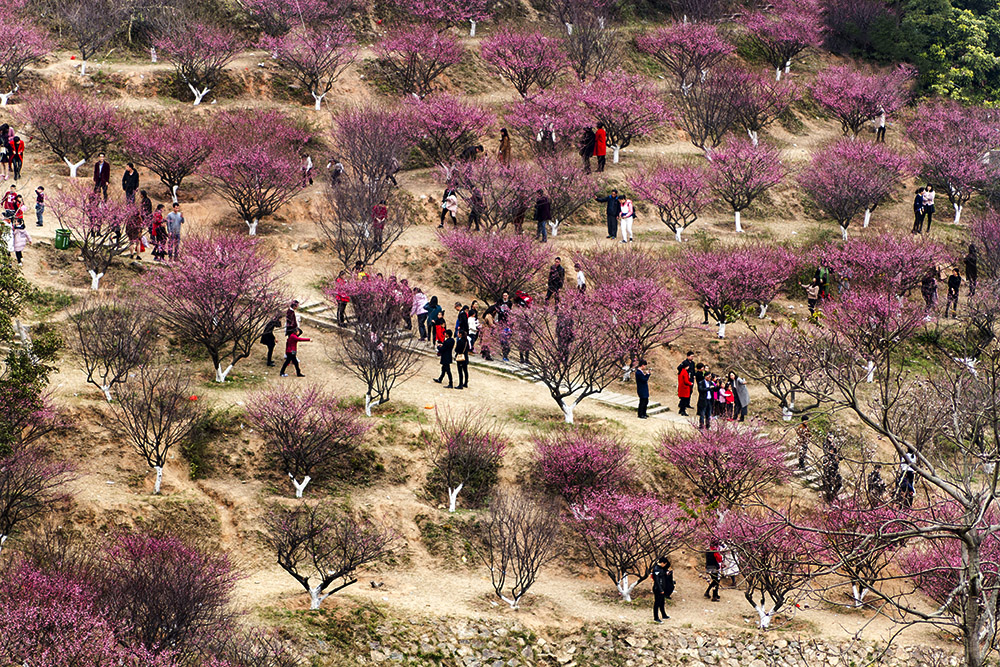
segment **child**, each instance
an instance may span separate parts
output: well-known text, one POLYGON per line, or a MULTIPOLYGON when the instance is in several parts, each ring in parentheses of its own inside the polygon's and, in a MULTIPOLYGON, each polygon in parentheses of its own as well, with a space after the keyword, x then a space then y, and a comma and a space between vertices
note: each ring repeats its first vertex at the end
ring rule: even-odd
POLYGON ((286 351, 285 360, 280 372, 280 377, 287 377, 286 370, 290 363, 294 365, 296 370, 297 377, 304 377, 300 370, 299 364, 297 358, 297 342, 308 342, 311 340, 301 336, 302 332, 301 328, 298 328, 287 337, 286 346, 286 351))
POLYGON ((45 208, 45 195, 43 186, 39 186, 35 191, 36 197, 35 209, 36 215, 36 226, 41 227, 43 226, 43 216, 45 208))
POLYGON ((719 401, 722 412, 729 420, 733 419, 734 395, 732 384, 727 381, 724 386, 721 387, 719 401))

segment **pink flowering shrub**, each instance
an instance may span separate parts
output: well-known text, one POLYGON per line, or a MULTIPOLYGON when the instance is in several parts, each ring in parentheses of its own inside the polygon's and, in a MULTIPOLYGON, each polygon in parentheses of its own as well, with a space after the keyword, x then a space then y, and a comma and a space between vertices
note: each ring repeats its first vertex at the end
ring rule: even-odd
POLYGON ((614 438, 576 431, 569 431, 555 436, 535 438, 535 458, 537 473, 545 487, 572 503, 589 493, 629 488, 635 480, 636 475, 633 467, 631 450, 628 445, 614 438))

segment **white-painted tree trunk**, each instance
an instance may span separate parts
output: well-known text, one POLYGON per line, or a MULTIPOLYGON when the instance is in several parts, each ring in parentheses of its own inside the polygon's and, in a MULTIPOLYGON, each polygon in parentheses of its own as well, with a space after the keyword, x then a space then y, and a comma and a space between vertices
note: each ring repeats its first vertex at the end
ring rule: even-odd
POLYGON ((156 475, 154 486, 154 495, 159 495, 161 487, 163 474, 163 470, 162 466, 154 466, 154 468, 156 475))
POLYGON ((8 535, 2 534, 0 534, 0 552, 2 552, 2 549, 4 544, 8 538, 8 535))
POLYGON ((789 422, 793 419, 794 403, 791 403, 787 406, 782 406, 782 417, 783 421, 789 422))
POLYGON ((551 229, 551 233, 550 235, 554 237, 558 235, 558 229, 561 222, 557 219, 549 223, 551 229))
POLYGON ((605 29, 605 21, 604 17, 598 17, 599 28, 602 30, 605 29))
POLYGON ((866 208, 865 213, 863 224, 863 228, 868 228, 870 221, 872 212, 870 208, 866 208))
POLYGON ((470 19, 470 29, 469 36, 471 37, 475 37, 476 35, 477 21, 473 20, 470 19))
POLYGON ((784 72, 786 73, 786 74, 790 72, 791 61, 790 59, 786 61, 784 72))
POLYGON ((305 489, 310 482, 312 478, 308 475, 306 475, 301 483, 296 480, 294 476, 290 473, 287 474, 291 480, 296 492, 296 498, 302 498, 305 489))
POLYGON ((629 584, 629 574, 624 574, 620 581, 616 585, 623 601, 628 602, 632 602, 631 593, 638 583, 638 579, 634 582, 629 584))
POLYGON ((219 383, 224 383, 228 375, 233 367, 233 363, 223 370, 221 364, 216 367, 216 376, 215 381, 219 383))
POLYGON ((449 500, 449 513, 454 513, 456 510, 457 498, 464 486, 464 483, 460 483, 457 487, 453 488, 448 488, 447 492, 449 500))
POLYGON ((12 90, 7 93, 0 93, 0 107, 4 107, 8 105, 9 98, 16 92, 16 90, 12 90))
POLYGON ((248 226, 250 236, 255 236, 257 228, 259 221, 260 220, 256 218, 252 220, 244 220, 248 226))
POLYGON ((766 315, 768 308, 769 304, 765 303, 760 305, 760 310, 758 315, 758 319, 764 319, 766 315))
POLYGON ((81 76, 85 76, 86 74, 86 68, 87 64, 86 60, 81 60, 81 68, 80 72, 81 76))
POLYGON ((782 72, 782 70, 780 67, 776 69, 776 81, 780 81, 782 72))
POLYGON ((67 159, 63 157, 65 164, 70 168, 70 178, 77 178, 78 169, 86 163, 86 159, 82 159, 76 163, 72 163, 67 159))
POLYGON ((741 233, 744 231, 741 224, 741 211, 735 211, 735 230, 737 233, 741 233))
POLYGON ((322 601, 326 599, 330 594, 321 594, 319 587, 319 583, 317 585, 309 588, 309 592, 311 601, 310 606, 310 610, 318 610, 322 601))
POLYGON ((718 337, 721 338, 725 338, 726 326, 726 321, 721 321, 723 322, 719 322, 718 337))
POLYGON ((759 134, 757 131, 747 130, 749 137, 752 141, 752 145, 756 147, 759 145, 759 134))
POLYGON ((177 195, 178 187, 180 186, 174 185, 171 190, 172 196, 172 203, 178 203, 179 201, 177 195))
POLYGON ((99 289, 99 285, 100 281, 104 274, 104 272, 98 273, 93 270, 87 270, 92 279, 91 289, 95 291, 99 289))
POLYGON ((847 227, 841 227, 842 237, 843 241, 847 241, 848 237, 847 231, 847 227))
POLYGON ((515 598, 511 599, 501 594, 500 598, 509 605, 512 610, 517 610, 519 607, 519 598, 515 598))
POLYGON ((321 104, 326 94, 318 95, 314 92, 311 91, 311 95, 312 95, 315 101, 315 108, 316 112, 321 110, 321 104))
POLYGON ((868 589, 864 587, 860 587, 857 583, 852 584, 852 588, 854 603, 855 608, 861 607, 863 603, 863 599, 868 589))
POLYGON ((365 413, 367 417, 371 417, 372 413, 371 408, 374 403, 370 394, 365 394, 365 413))
POLYGON ((868 361, 866 367, 866 383, 873 383, 874 379, 875 371, 875 366, 873 361, 868 361))
POLYGON ((613 164, 618 164, 620 156, 620 147, 616 145, 612 147, 613 149, 613 161, 612 159, 613 164))
POLYGON ((567 28, 567 33, 568 35, 572 35, 573 28, 573 24, 569 23, 570 22, 565 22, 566 30, 567 28))
POLYGON ((682 235, 683 227, 679 226, 678 225, 674 231, 675 233, 675 238, 678 243, 682 242, 682 235))
POLYGON ((954 207, 955 212, 954 223, 957 224, 960 222, 961 215, 963 208, 963 206, 955 202, 954 207))
POLYGON ((158 61, 157 52, 155 47, 151 47, 150 50, 150 55, 152 64, 153 63, 157 63, 158 61))
POLYGON ((764 604, 755 605, 759 615, 759 628, 762 630, 767 630, 775 612, 775 609, 767 610, 764 604))
POLYGON ((194 100, 193 106, 197 106, 200 105, 204 97, 210 92, 210 88, 207 87, 200 91, 196 88, 190 83, 187 84, 193 94, 195 99, 194 100))
POLYGON ((112 395, 110 391, 110 386, 106 385, 100 385, 100 388, 108 403, 111 403, 113 400, 112 395))
POLYGON ((564 413, 565 423, 570 424, 574 424, 573 416, 575 404, 569 403, 565 403, 561 406, 564 413))

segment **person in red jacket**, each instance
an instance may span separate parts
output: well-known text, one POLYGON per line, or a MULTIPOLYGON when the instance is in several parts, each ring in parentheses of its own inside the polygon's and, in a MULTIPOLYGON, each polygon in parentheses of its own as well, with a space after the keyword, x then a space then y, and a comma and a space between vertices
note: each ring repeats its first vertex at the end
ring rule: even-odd
POLYGON ((679 415, 683 416, 687 416, 687 410, 690 406, 690 400, 693 387, 693 381, 689 373, 688 367, 682 364, 678 371, 678 378, 679 415))
POLYGON ((597 172, 603 172, 605 167, 607 146, 606 131, 602 122, 597 124, 596 138, 594 148, 594 156, 596 156, 598 165, 597 172))
POLYGON ((287 377, 286 370, 290 363, 294 365, 296 370, 297 377, 305 377, 301 372, 297 358, 297 342, 308 342, 311 340, 301 336, 302 330, 299 328, 288 336, 286 343, 286 349, 285 360, 280 372, 280 377, 287 377))

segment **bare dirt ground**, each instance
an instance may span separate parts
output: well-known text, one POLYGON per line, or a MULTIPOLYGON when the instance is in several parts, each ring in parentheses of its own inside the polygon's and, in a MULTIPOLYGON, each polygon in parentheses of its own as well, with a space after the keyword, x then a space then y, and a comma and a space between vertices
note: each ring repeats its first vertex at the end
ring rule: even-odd
MULTIPOLYGON (((158 518, 181 532, 206 537, 236 558, 245 575, 237 590, 247 608, 303 608, 308 602, 302 590, 267 557, 257 536, 260 515, 275 493, 286 495, 291 489, 280 479, 263 471, 254 435, 242 427, 217 457, 211 477, 193 482, 179 454, 167 465, 163 497, 151 497, 151 472, 121 443, 109 436, 99 392, 84 381, 73 354, 66 351, 51 384, 56 403, 69 410, 78 430, 66 449, 80 465, 71 515, 73 523, 98 531, 158 518)), ((544 387, 473 371, 469 390, 448 391, 429 381, 437 369, 429 357, 414 377, 396 388, 385 413, 402 413, 401 418, 386 417, 368 441, 387 469, 367 487, 340 483, 307 490, 307 497, 327 493, 346 498, 390 522, 408 540, 405 553, 398 565, 360 573, 363 581, 325 604, 343 604, 345 598, 386 603, 402 614, 475 616, 512 613, 483 600, 491 588, 486 570, 472 563, 456 566, 428 553, 414 519, 421 514, 443 523, 447 514, 422 494, 429 456, 416 436, 432 426, 434 410, 481 409, 506 425, 516 443, 505 463, 504 476, 512 481, 525 474, 530 461, 532 432, 555 427, 562 417, 544 387), (368 578, 386 582, 384 589, 369 588, 368 578)), ((627 605, 614 601, 612 584, 587 568, 557 560, 545 568, 520 619, 531 626, 571 628, 606 619, 648 623, 647 601, 627 605)), ((263 363, 263 350, 236 365, 238 381, 221 388, 212 382, 210 364, 204 359, 178 360, 192 369, 194 396, 216 409, 240 408, 253 390, 265 386, 316 383, 348 396, 359 396, 363 387, 336 362, 337 334, 307 329, 311 342, 299 346, 305 379, 280 377, 263 363)), ((816 147, 840 134, 836 123, 800 112, 801 127, 793 134, 778 126, 770 134, 782 150, 791 176, 770 197, 743 217, 747 236, 795 243, 838 232, 835 224, 808 218, 791 180, 816 147)), ((321 299, 317 283, 336 272, 335 259, 320 247, 316 217, 321 211, 322 186, 317 182, 262 226, 259 233, 278 255, 289 293, 302 301, 321 299)), ((423 218, 405 233, 380 270, 400 273, 446 304, 471 298, 434 283, 444 254, 436 239, 436 203, 442 187, 430 169, 405 172, 399 182, 427 210, 423 218)), ((718 629, 752 627, 752 609, 740 591, 724 590, 721 604, 702 599, 699 555, 684 551, 675 559, 679 590, 670 611, 673 625, 718 629)), ((98 84, 91 89, 136 112, 165 108, 204 115, 240 102, 225 98, 194 111, 179 101, 153 96, 152 78, 169 70, 168 65, 133 60, 90 64, 119 84, 98 84)), ((576 413, 578 422, 621 434, 634 444, 643 466, 654 464, 657 433, 662 429, 691 427, 673 413, 665 420, 636 421, 631 413, 585 400, 576 413)), ((62 253, 36 245, 26 251, 25 274, 35 286, 86 297, 89 281, 80 263, 62 253)), ((688 346, 708 360, 723 356, 728 341, 717 341, 712 326, 695 329, 673 348, 654 356, 653 399, 675 406, 675 366, 688 346)), ((217 227, 245 234, 246 228, 222 202, 194 179, 180 190, 189 235, 217 227)), ((659 142, 641 140, 623 152, 621 165, 608 165, 609 180, 618 185, 638 163, 675 155, 698 156, 679 132, 663 132, 659 142)), ((815 635, 846 640, 872 616, 867 612, 840 612, 805 602, 794 618, 815 635)), ((68 186, 67 170, 37 141, 29 141, 25 177, 18 185, 26 195, 42 184, 51 196, 68 186)), ((570 221, 552 243, 554 251, 566 254, 607 242, 598 205, 579 221, 570 221)), ((657 249, 676 245, 653 211, 644 209, 635 227, 638 242, 657 249)), ((690 244, 697 232, 726 241, 736 240, 731 215, 720 208, 686 231, 690 244)), ((375 96, 354 67, 327 99, 340 106, 375 96)), ((877 210, 870 233, 909 227, 907 198, 902 191, 898 203, 877 210)), ((67 53, 60 53, 39 74, 66 82, 78 80, 67 53)), ((267 57, 257 52, 236 59, 229 74, 248 82, 267 57)), ((493 79, 475 97, 495 108, 514 94, 493 79)), ((127 284, 137 273, 124 264, 111 268, 101 290, 127 284)), ((306 106, 285 105, 324 131, 330 124, 329 107, 318 114, 306 106)), ((752 410, 774 418, 775 405, 754 389, 752 410)), ((167 202, 162 186, 141 171, 142 182, 155 201, 167 202)), ((57 225, 50 214, 43 229, 29 228, 35 241, 51 240, 57 225)), ((771 312, 803 313, 804 297, 780 302, 771 312)), ((891 625, 876 620, 865 637, 885 636, 891 625)), ((907 641, 937 643, 939 637, 910 632, 907 641)), ((729 340, 740 336, 743 324, 729 326, 729 340)), ((314 156, 322 182, 326 156, 314 156)), ((0 111, 0 121, 8 121, 17 104, 0 111)), ((122 171, 115 163, 112 187, 122 171)), ((612 390, 630 393, 625 384, 612 390)))

